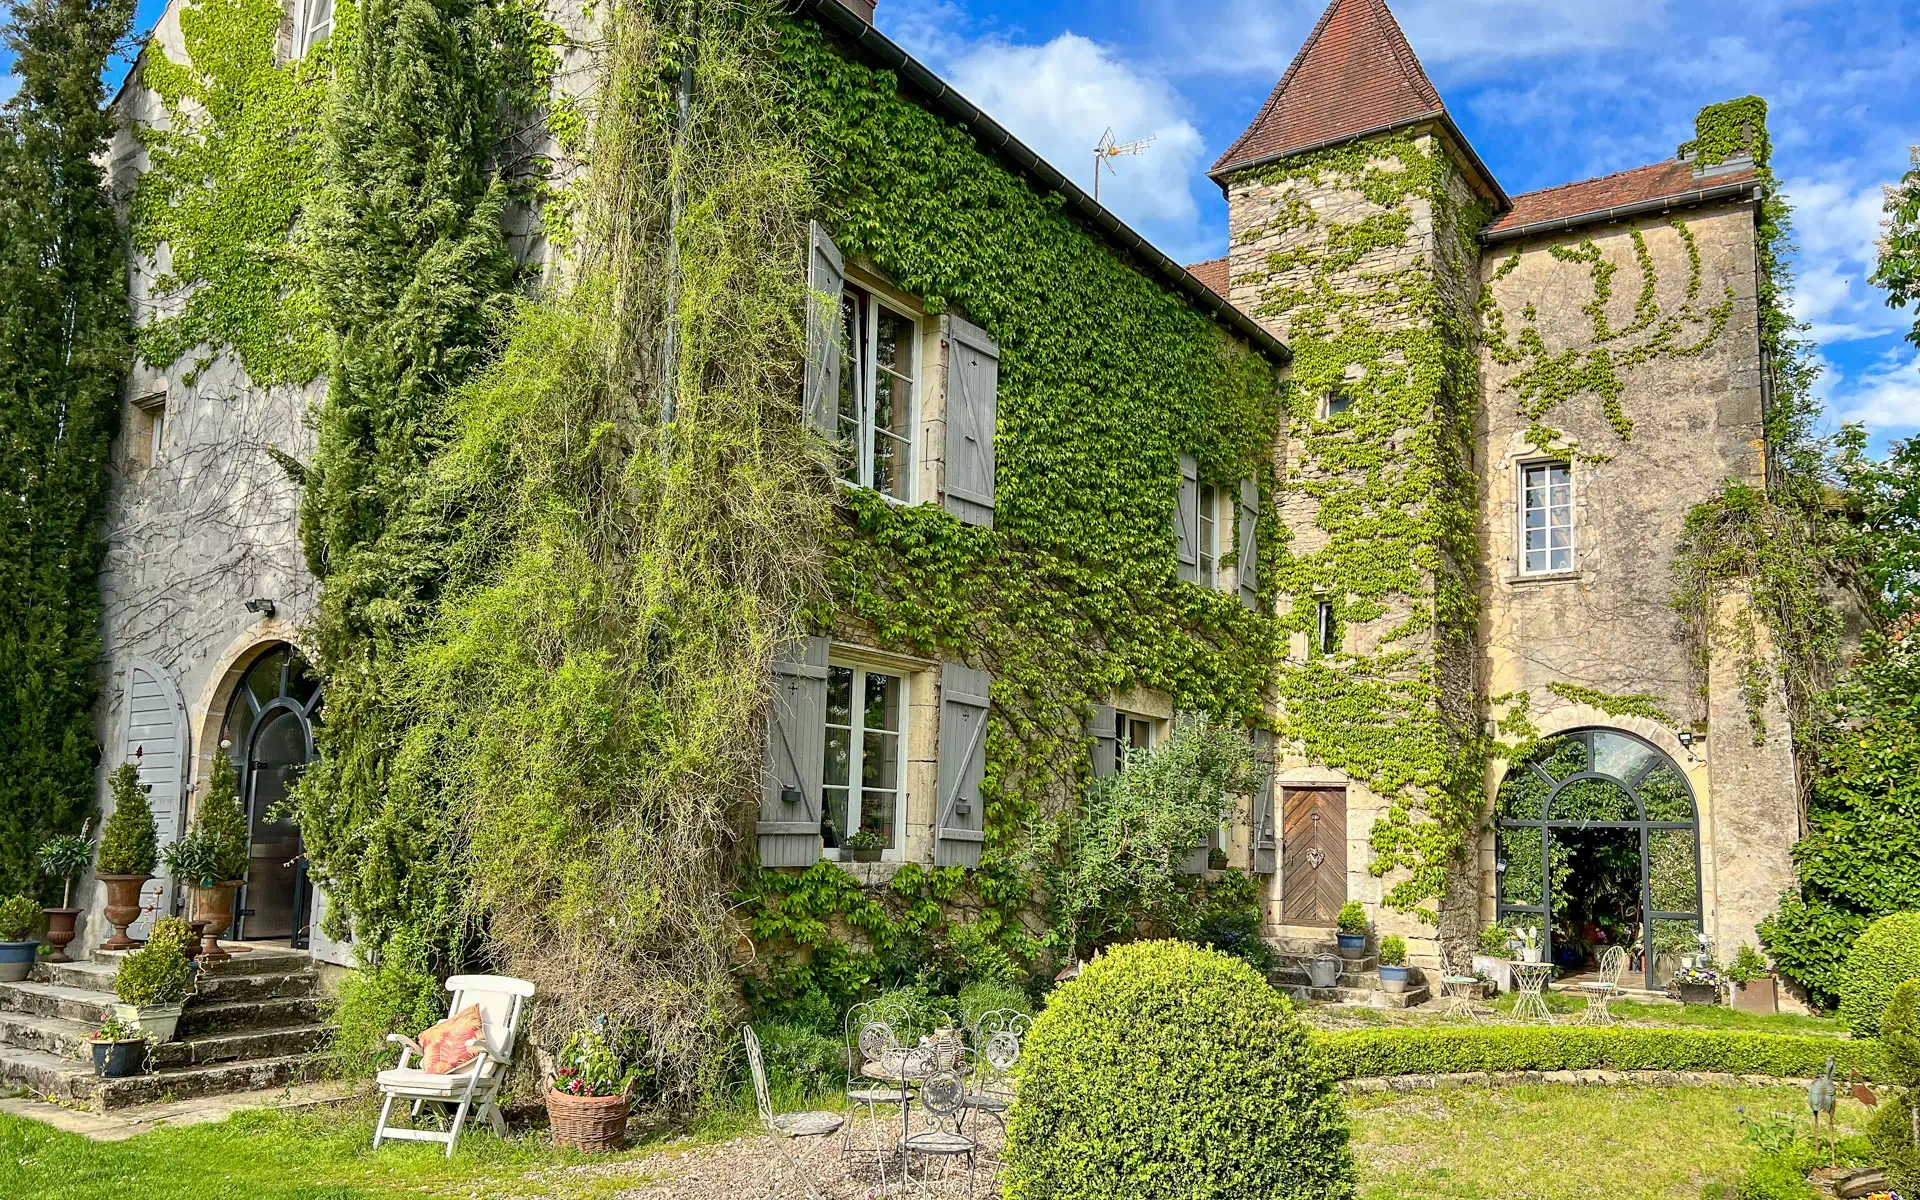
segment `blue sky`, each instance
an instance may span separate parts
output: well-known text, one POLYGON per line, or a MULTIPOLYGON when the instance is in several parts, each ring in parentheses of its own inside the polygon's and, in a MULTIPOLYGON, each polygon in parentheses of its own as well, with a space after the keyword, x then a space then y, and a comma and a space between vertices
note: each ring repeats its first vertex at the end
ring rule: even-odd
MULTIPOLYGON (((1800 245, 1795 310, 1812 325, 1828 367, 1821 385, 1831 418, 1865 421, 1879 443, 1920 432, 1920 350, 1900 340, 1914 315, 1888 309, 1869 283, 1881 213, 1881 188, 1907 169, 1909 144, 1920 143, 1920 0, 1390 0, 1393 10, 1465 134, 1511 194, 1649 163, 1672 155, 1701 105, 1753 92, 1771 101, 1776 168, 1795 206, 1800 245)), ((1091 148, 1109 125, 1121 139, 1156 138, 1145 156, 1121 160, 1103 185, 1103 200, 1171 255, 1188 263, 1225 252, 1226 208, 1204 170, 1251 118, 1317 20, 1324 0, 879 0, 877 24, 1082 185, 1090 182, 1091 148)), ((140 0, 141 28, 157 18, 165 0, 140 0)))

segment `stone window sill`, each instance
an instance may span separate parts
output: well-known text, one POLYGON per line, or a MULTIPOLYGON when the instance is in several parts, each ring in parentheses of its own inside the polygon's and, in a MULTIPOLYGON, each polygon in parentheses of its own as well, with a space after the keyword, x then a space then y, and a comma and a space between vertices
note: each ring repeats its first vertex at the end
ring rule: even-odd
POLYGON ((876 862, 859 862, 831 859, 826 859, 849 876, 864 888, 886 887, 905 863, 899 860, 884 860, 876 862))
POLYGON ((1580 581, 1585 575, 1584 569, 1576 568, 1568 571, 1529 573, 1508 573, 1503 582, 1512 587, 1523 587, 1580 581))

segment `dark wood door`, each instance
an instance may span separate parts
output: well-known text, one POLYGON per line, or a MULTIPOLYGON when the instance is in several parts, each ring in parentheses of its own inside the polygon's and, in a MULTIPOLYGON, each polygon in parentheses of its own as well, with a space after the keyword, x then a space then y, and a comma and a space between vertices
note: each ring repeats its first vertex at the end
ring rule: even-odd
POLYGON ((1332 926, 1346 898, 1346 798, 1343 788, 1284 788, 1282 838, 1283 897, 1283 923, 1313 926, 1332 926))

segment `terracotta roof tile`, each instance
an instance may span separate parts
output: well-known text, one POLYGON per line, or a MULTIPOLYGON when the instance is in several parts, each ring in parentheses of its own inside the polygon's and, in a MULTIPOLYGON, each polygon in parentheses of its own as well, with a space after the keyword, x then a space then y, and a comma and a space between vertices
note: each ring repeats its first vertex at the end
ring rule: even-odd
POLYGON ((1188 265, 1186 269, 1188 272, 1211 290, 1224 298, 1229 298, 1230 279, 1229 258, 1224 257, 1188 265))
POLYGON ((1668 200, 1681 201, 1701 191, 1726 185, 1754 182, 1755 174, 1751 166, 1696 178, 1692 164, 1675 159, 1617 173, 1515 196, 1510 211, 1484 231, 1489 237, 1545 222, 1597 219, 1616 207, 1668 200))
POLYGON ((1216 175, 1252 162, 1443 112, 1445 106, 1383 0, 1334 0, 1250 126, 1217 161, 1211 173, 1216 175))

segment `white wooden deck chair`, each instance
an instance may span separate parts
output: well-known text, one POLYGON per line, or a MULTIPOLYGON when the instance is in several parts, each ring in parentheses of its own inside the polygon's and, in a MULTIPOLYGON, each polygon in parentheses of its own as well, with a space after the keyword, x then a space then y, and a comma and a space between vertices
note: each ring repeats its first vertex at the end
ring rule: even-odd
POLYGON ((475 1106, 498 1135, 505 1137, 508 1128, 496 1105, 496 1096, 510 1065, 526 1000, 536 993, 533 982, 498 976, 453 976, 444 984, 451 995, 449 1014, 458 1014, 470 1005, 481 1008, 483 1035, 468 1044, 478 1051, 476 1057, 450 1074, 432 1074, 407 1064, 411 1056, 425 1054, 415 1039, 390 1033, 386 1040, 402 1047, 398 1066, 377 1073, 376 1084, 384 1098, 372 1145, 377 1149, 385 1138, 445 1142, 449 1159, 465 1121, 475 1106), (411 1101, 411 1115, 417 1120, 429 1107, 445 1126, 444 1130, 387 1127, 394 1100, 411 1101))

